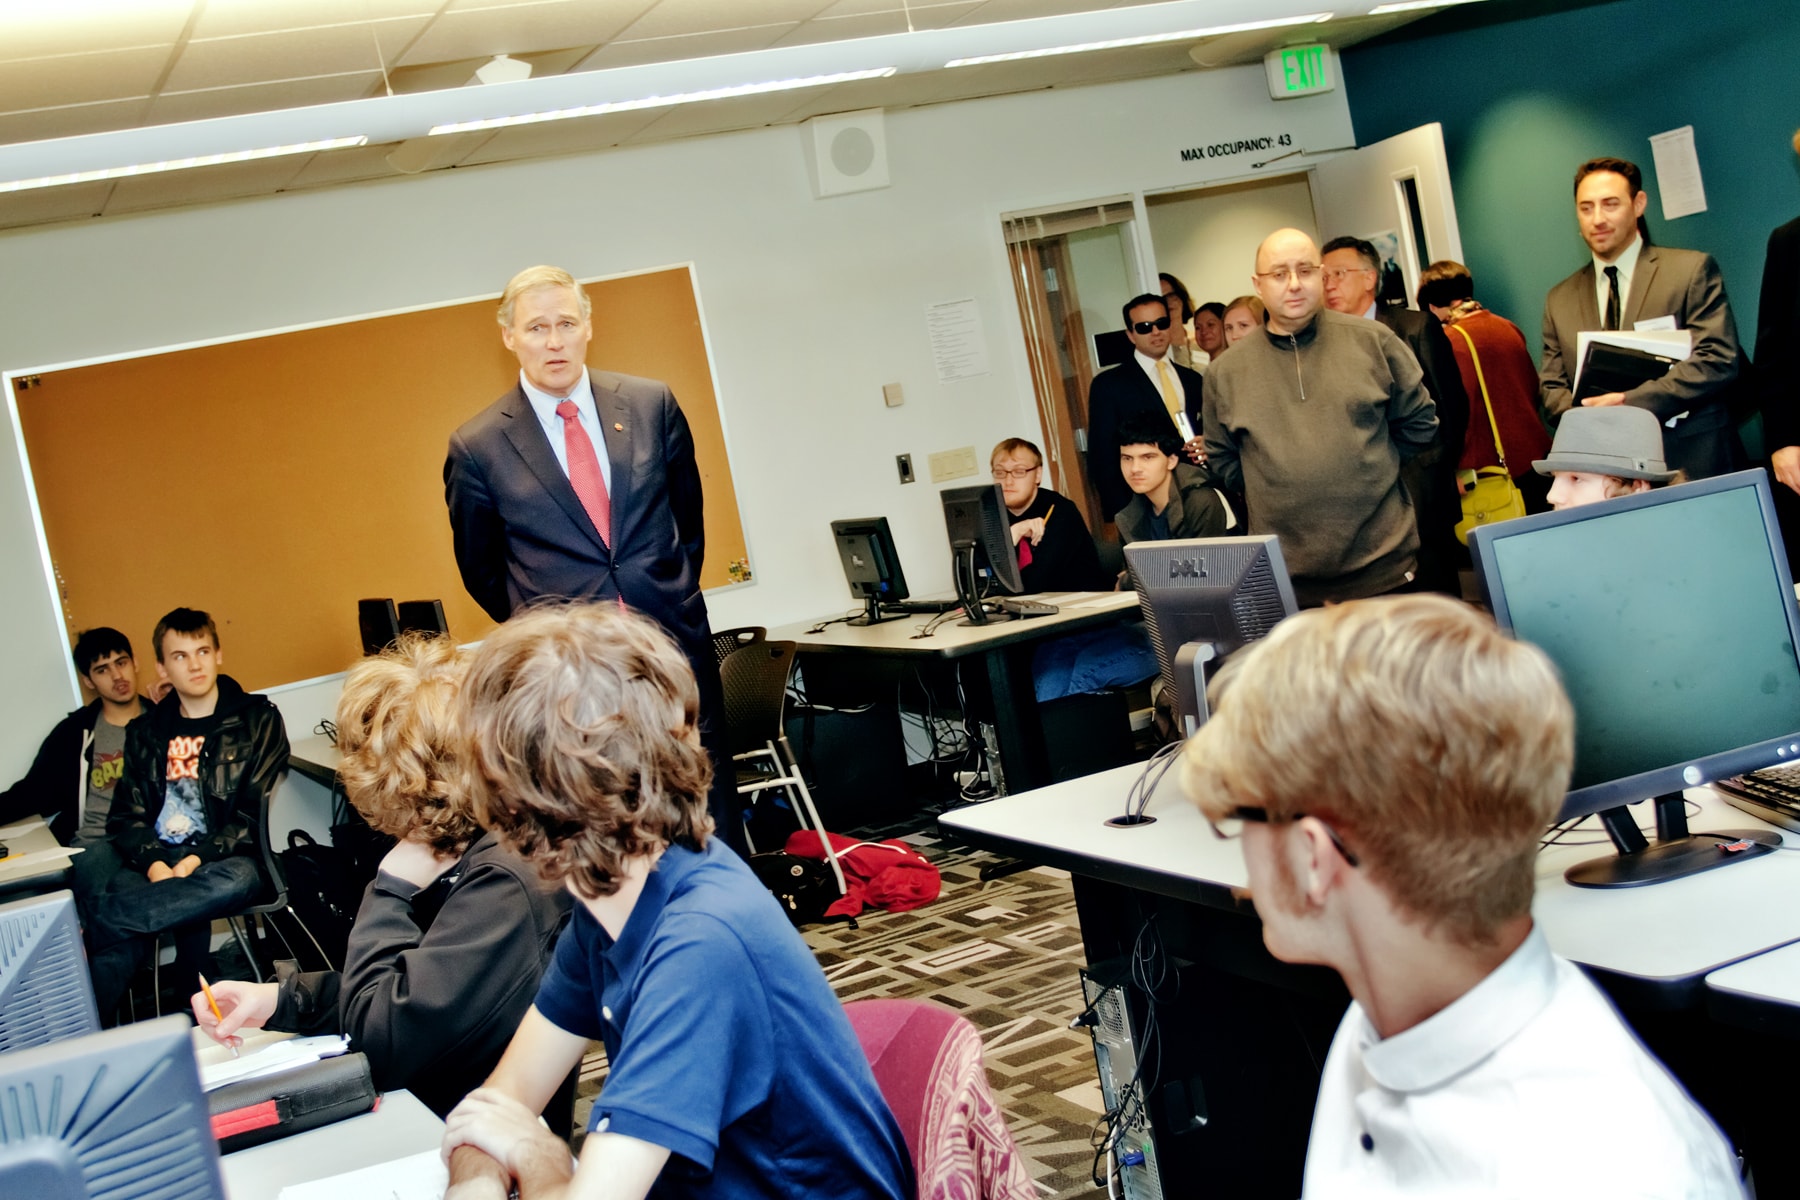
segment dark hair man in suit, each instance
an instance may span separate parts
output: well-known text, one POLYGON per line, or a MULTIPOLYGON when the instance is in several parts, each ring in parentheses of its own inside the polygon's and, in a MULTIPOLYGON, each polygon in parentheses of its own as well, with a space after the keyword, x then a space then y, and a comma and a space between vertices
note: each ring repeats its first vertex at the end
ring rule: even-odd
POLYGON ((519 384, 452 434, 443 476, 457 562, 466 589, 497 622, 539 597, 608 599, 657 621, 684 650, 699 684, 701 737, 716 767, 710 803, 720 836, 736 850, 745 847, 724 728, 723 695, 699 580, 704 550, 702 486, 689 425, 666 383, 587 368, 586 355, 592 332, 590 299, 566 270, 542 265, 522 271, 507 284, 497 315, 504 344, 520 360, 519 384))
POLYGON ((1325 306, 1344 315, 1377 319, 1401 337, 1420 365, 1427 388, 1435 404, 1439 423, 1434 445, 1402 465, 1402 479, 1414 501, 1421 540, 1418 571, 1420 587, 1460 597, 1458 570, 1468 557, 1454 534, 1461 512, 1456 476, 1468 427, 1470 404, 1452 348, 1440 322, 1430 315, 1405 308, 1380 304, 1377 299, 1381 278, 1381 260, 1371 242, 1348 236, 1331 239, 1322 249, 1325 306))
MULTIPOLYGON (((1775 488, 1775 502, 1787 543, 1790 567, 1800 568, 1800 217, 1775 229, 1768 239, 1758 315, 1755 361, 1758 367, 1759 398, 1771 474, 1783 486, 1775 488)), ((1800 130, 1793 137, 1793 151, 1800 156, 1800 130)))
POLYGON ((1591 261, 1550 290, 1545 303, 1540 381, 1543 407, 1549 419, 1557 419, 1574 403, 1573 380, 1579 365, 1578 334, 1586 330, 1681 329, 1691 333, 1692 351, 1662 377, 1624 391, 1589 396, 1580 403, 1593 407, 1626 404, 1651 410, 1663 425, 1667 464, 1695 480, 1725 473, 1739 465, 1742 456, 1725 402, 1728 387, 1738 376, 1743 355, 1720 270, 1710 254, 1650 245, 1643 217, 1648 201, 1637 165, 1618 158, 1596 158, 1578 168, 1573 185, 1579 229, 1591 252, 1591 261))
MULTIPOLYGON (((1195 434, 1199 431, 1203 383, 1199 374, 1169 359, 1173 320, 1162 296, 1145 294, 1126 302, 1122 311, 1127 335, 1135 349, 1131 358, 1097 375, 1091 384, 1088 401, 1088 476, 1101 497, 1103 518, 1110 521, 1134 496, 1120 471, 1118 428, 1128 416, 1141 413, 1160 414, 1173 435, 1180 432, 1174 416, 1181 413, 1195 434)), ((1197 436, 1189 442, 1189 457, 1196 462, 1204 461, 1197 436)))

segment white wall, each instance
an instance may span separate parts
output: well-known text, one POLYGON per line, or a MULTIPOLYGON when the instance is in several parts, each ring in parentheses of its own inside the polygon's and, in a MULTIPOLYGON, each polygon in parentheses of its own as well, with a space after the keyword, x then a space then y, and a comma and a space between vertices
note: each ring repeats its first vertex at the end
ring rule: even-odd
MULTIPOLYGON (((818 202, 810 194, 799 128, 775 128, 557 159, 446 171, 380 183, 0 234, 0 370, 16 370, 490 293, 524 264, 553 261, 584 277, 694 261, 733 471, 758 583, 714 598, 714 626, 792 621, 851 604, 826 527, 831 517, 887 514, 918 592, 949 587, 940 511, 930 482, 899 486, 892 457, 974 444, 980 457, 1000 437, 1038 430, 999 221, 999 213, 1243 175, 1258 152, 1184 162, 1180 149, 1208 138, 1140 119, 1143 112, 1206 113, 1206 126, 1291 134, 1294 144, 1325 151, 1354 144, 1344 93, 1273 104, 1259 66, 1129 83, 1026 94, 895 112, 886 121, 892 187, 818 202), (973 296, 981 306, 994 367, 989 377, 948 385, 936 383, 923 315, 928 303, 973 296), (906 388, 904 407, 883 408, 880 385, 898 379, 906 388)), ((16 455, 0 451, 0 617, 13 637, 8 686, 0 690, 0 781, 21 774, 54 715, 75 701, 16 455)), ((230 554, 206 541, 204 512, 178 536, 197 553, 230 554)), ((172 485, 168 478, 97 479, 120 492, 172 485)), ((346 518, 345 497, 320 496, 321 513, 346 518)), ((0 448, 17 443, 10 412, 0 448)), ((346 438, 380 436, 377 429, 345 429, 346 438)), ((492 397, 467 396, 471 414, 492 397)))
POLYGON ((1317 236, 1311 191, 1305 175, 1289 176, 1283 179, 1209 189, 1203 192, 1151 197, 1145 202, 1157 269, 1178 276, 1188 288, 1196 306, 1211 301, 1225 303, 1250 292, 1255 250, 1262 240, 1276 228, 1293 227, 1317 236))

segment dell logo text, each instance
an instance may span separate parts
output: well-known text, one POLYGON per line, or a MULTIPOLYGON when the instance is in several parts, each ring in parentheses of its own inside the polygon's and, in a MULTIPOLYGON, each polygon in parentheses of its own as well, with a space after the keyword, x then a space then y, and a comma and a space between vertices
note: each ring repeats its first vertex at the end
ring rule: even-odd
POLYGON ((1170 558, 1169 563, 1169 578, 1205 578, 1207 574, 1203 558, 1170 558))

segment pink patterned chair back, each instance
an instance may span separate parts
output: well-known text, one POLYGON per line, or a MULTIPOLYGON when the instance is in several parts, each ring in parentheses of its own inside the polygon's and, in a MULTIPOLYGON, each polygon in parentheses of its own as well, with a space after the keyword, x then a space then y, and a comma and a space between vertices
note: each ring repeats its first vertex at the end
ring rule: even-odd
POLYGON ((921 1001, 898 999, 873 999, 851 1002, 844 1006, 881 1090, 900 1127, 915 1166, 919 1200, 1036 1200, 1037 1194, 990 1089, 982 1061, 980 1036, 969 1021, 946 1007, 921 1001))

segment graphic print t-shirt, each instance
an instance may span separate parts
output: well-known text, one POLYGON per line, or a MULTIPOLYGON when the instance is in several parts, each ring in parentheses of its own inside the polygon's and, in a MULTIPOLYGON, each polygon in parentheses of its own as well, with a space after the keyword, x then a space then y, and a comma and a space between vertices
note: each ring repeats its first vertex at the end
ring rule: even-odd
POLYGON ((96 721, 90 753, 91 761, 87 779, 87 789, 79 828, 75 837, 75 845, 86 845, 104 839, 114 789, 122 774, 126 729, 102 719, 96 721))
POLYGON ((168 845, 187 845, 202 839, 208 832, 199 768, 203 750, 213 722, 209 720, 194 721, 177 720, 174 734, 167 743, 164 803, 155 823, 156 834, 168 845))

